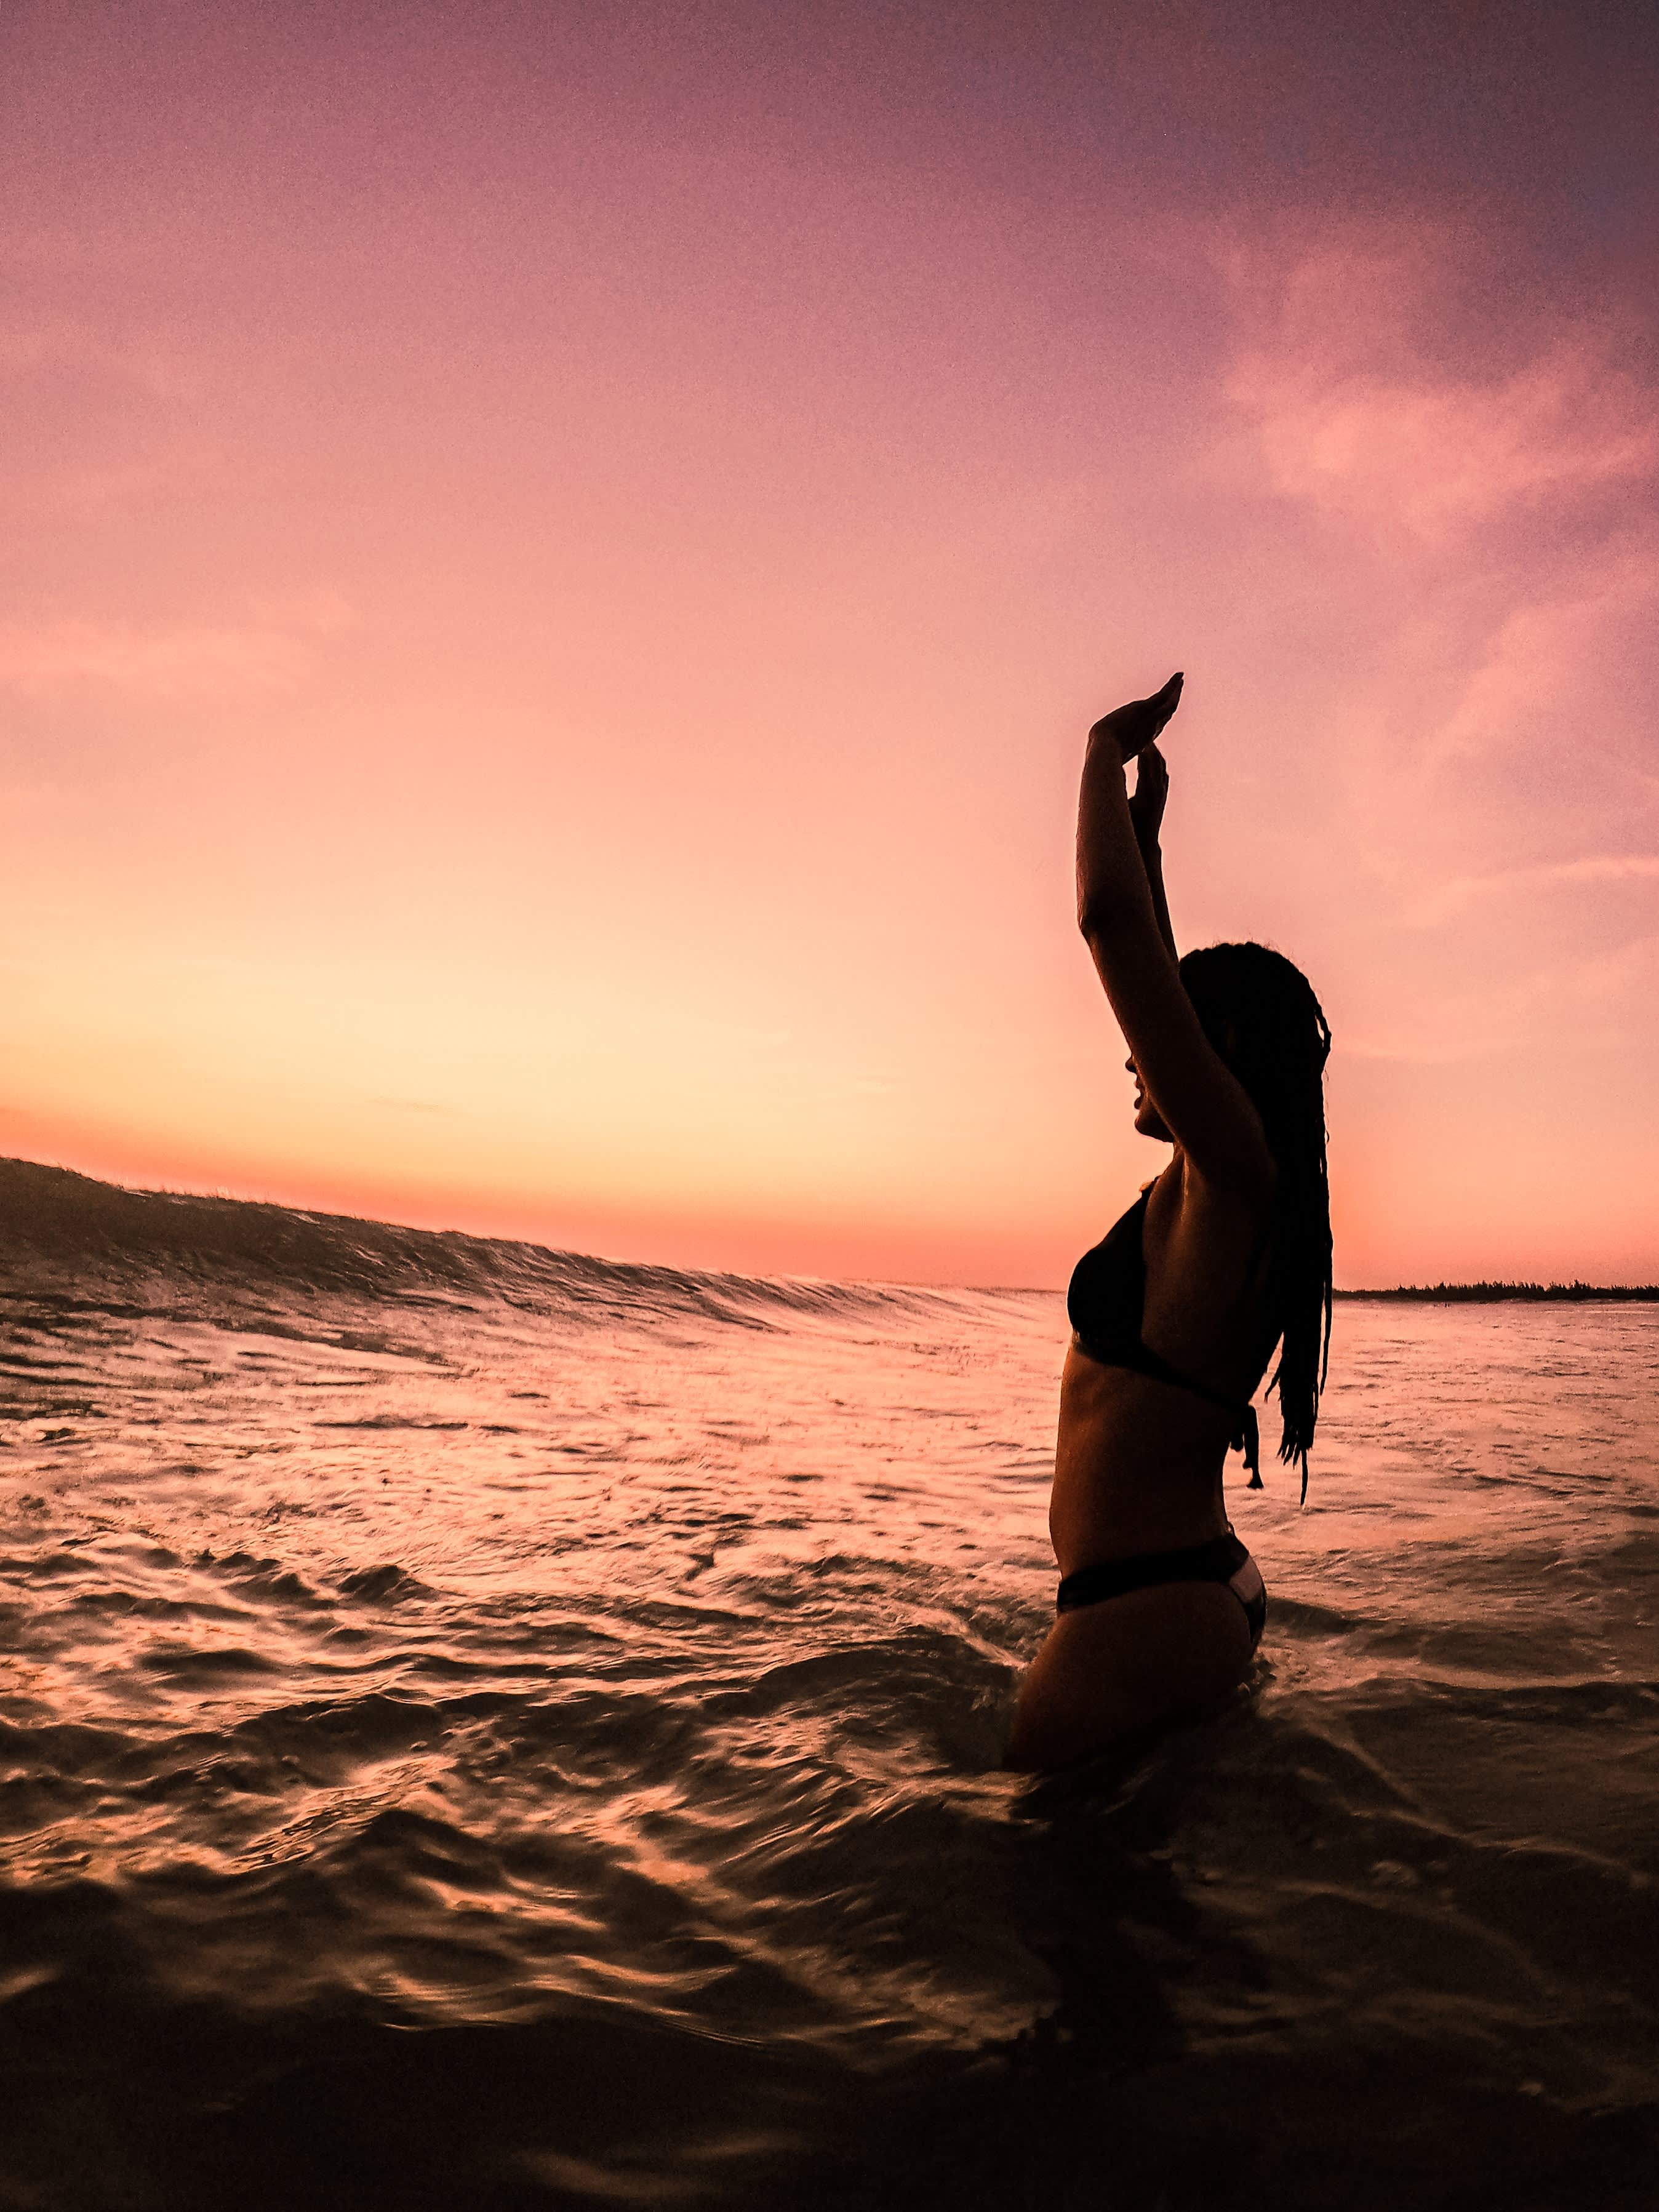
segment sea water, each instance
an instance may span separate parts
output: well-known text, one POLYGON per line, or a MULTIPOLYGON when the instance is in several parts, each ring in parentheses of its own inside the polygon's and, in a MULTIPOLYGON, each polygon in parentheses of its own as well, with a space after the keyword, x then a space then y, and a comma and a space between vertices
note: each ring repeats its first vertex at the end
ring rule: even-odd
POLYGON ((1659 1307, 1340 1304, 1307 1509, 1282 1468, 1230 1506, 1268 1580, 1269 1627, 1249 1682, 1216 1712, 1067 1775, 1034 1782, 998 1771, 1014 1681, 1050 1620, 1055 1574, 1044 1528, 1065 1316, 1054 1294, 738 1281, 209 1201, 146 1200, 13 1170, 0 1421, 0 2203, 24 2209, 761 2207, 1419 2208, 1649 2208, 1659 2173, 1659 1497, 1654 1478, 1659 1307))

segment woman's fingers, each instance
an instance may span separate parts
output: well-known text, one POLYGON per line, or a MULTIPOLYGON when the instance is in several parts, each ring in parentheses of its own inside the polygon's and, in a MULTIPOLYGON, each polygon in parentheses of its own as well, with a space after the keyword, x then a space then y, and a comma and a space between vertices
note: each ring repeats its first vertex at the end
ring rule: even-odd
POLYGON ((1167 764, 1154 742, 1143 748, 1137 758, 1134 799, 1143 806, 1151 802, 1160 802, 1168 790, 1169 778, 1167 764))
POLYGON ((1148 698, 1130 702, 1102 718, 1093 727, 1090 736, 1108 732, 1117 741, 1124 761, 1139 753, 1154 740, 1170 719, 1179 703, 1185 677, 1177 671, 1159 690, 1148 698))
POLYGON ((1171 718, 1179 704, 1184 683, 1184 673, 1177 671, 1152 698, 1145 703, 1157 714, 1157 729, 1160 732, 1171 718))
POLYGON ((1137 761, 1137 790, 1146 787, 1167 787, 1169 777, 1168 763, 1154 740, 1141 750, 1137 761))
POLYGON ((1135 786, 1129 801, 1131 814, 1141 836, 1156 834, 1164 811, 1169 788, 1169 771, 1164 757, 1154 742, 1144 747, 1137 757, 1135 786))

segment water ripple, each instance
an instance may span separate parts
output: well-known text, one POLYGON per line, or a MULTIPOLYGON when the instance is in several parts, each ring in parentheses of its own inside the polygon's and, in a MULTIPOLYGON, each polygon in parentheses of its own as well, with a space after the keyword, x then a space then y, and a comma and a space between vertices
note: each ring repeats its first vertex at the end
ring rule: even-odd
POLYGON ((996 1766, 1014 1679, 1053 1602, 1042 1522, 1061 1326, 1054 1299, 695 1278, 260 1209, 153 1220, 140 1210, 17 1262, 0 1289, 11 1335, 0 1378, 0 2021, 13 2092, 0 2133, 0 2195, 22 2207, 489 2207, 653 2204, 832 2207, 1095 2202, 1104 2156, 1125 2208, 1244 2203, 1370 2206, 1644 2203, 1659 2139, 1652 2081, 1659 1716, 1651 1630, 1659 1528, 1652 1485, 1656 1316, 1637 1308, 1345 1310, 1310 1511, 1273 1486, 1234 1508, 1270 1579, 1273 1624, 1253 1680, 1215 1715, 1066 1777, 1018 1783, 996 1766))

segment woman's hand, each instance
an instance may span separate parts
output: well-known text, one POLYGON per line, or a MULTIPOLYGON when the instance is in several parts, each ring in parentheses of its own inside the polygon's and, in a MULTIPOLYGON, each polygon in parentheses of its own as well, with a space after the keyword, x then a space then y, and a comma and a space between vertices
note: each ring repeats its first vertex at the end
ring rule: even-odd
POLYGON ((1090 740, 1115 743, 1120 760, 1126 763, 1154 742, 1177 708, 1182 694, 1183 674, 1177 671, 1159 691, 1148 698, 1128 702, 1100 719, 1091 729, 1090 740))
POLYGON ((1169 790, 1169 771, 1164 757, 1155 742, 1144 747, 1137 757, 1136 786, 1127 803, 1137 841, 1144 854, 1156 850, 1169 790))

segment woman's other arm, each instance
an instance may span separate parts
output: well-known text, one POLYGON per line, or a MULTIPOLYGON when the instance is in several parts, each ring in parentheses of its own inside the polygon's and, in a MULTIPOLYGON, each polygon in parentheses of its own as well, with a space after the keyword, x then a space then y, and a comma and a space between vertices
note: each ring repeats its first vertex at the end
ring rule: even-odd
POLYGON ((1155 743, 1146 745, 1137 757, 1135 787, 1128 800, 1131 819, 1148 884, 1159 932, 1172 957, 1179 957, 1170 915, 1162 869, 1160 830, 1169 791, 1169 773, 1163 756, 1155 743))

